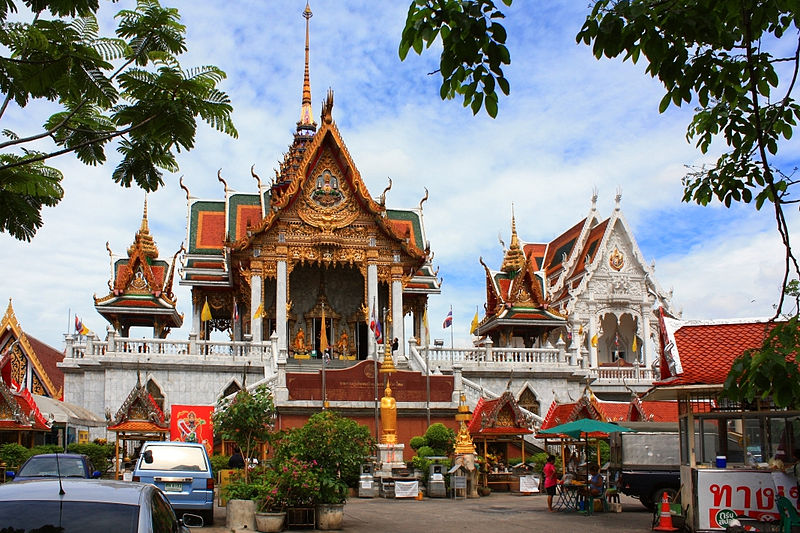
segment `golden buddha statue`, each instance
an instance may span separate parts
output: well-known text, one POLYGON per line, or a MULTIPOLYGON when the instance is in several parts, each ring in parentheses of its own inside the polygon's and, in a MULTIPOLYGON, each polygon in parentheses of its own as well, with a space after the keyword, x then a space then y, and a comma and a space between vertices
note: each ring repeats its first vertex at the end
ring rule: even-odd
POLYGON ((295 353, 304 354, 306 353, 305 338, 304 329, 300 328, 297 333, 293 342, 293 346, 295 353))
POLYGON ((381 439, 382 444, 397 444, 397 417, 396 400, 392 397, 392 393, 388 379, 385 391, 385 395, 381 399, 380 406, 382 430, 381 439))

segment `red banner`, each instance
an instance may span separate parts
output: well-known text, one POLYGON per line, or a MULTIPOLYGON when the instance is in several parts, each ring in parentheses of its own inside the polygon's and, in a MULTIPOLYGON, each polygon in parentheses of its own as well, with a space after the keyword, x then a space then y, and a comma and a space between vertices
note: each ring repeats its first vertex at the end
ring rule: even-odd
POLYGON ((204 444, 209 456, 213 454, 213 428, 211 418, 213 411, 213 406, 179 405, 172 405, 171 410, 170 433, 170 440, 174 441, 191 442, 198 442, 204 444))

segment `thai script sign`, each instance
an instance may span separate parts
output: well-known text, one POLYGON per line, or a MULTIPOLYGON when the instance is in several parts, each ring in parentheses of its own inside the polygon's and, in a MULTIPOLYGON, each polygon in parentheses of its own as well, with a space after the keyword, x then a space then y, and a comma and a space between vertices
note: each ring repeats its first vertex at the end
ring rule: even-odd
POLYGON ((697 474, 698 529, 725 529, 730 520, 739 515, 745 515, 764 521, 779 521, 776 502, 776 496, 784 496, 797 505, 798 499, 797 482, 794 477, 783 472, 766 470, 761 471, 749 470, 738 471, 734 470, 706 470, 698 469, 697 474))

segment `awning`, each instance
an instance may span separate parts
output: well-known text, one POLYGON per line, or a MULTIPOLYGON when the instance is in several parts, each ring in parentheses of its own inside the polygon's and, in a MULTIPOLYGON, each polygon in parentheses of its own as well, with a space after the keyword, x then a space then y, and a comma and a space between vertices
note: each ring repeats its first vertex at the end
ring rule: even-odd
POLYGON ((32 395, 40 411, 47 420, 53 420, 54 423, 60 425, 78 426, 97 427, 106 427, 106 421, 87 409, 70 403, 57 400, 49 397, 38 395, 32 395))

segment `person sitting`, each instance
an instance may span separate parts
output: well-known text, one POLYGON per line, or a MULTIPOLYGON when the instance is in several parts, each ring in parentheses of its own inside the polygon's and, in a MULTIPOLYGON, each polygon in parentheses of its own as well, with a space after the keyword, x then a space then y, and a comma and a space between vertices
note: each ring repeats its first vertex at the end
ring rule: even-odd
POLYGON ((593 497, 599 497, 603 491, 603 477, 599 472, 599 468, 597 464, 592 464, 589 468, 589 478, 588 483, 585 489, 586 494, 593 497))

